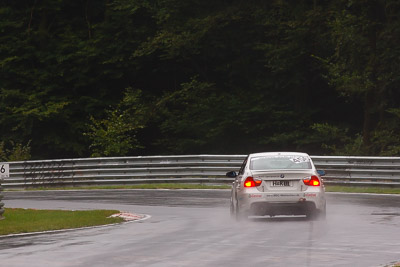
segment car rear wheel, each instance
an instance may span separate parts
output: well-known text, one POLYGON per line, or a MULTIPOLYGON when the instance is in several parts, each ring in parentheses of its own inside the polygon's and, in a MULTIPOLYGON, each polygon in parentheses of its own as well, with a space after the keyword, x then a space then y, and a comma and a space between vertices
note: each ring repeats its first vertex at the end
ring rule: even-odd
POLYGON ((237 220, 235 221, 240 221, 244 219, 247 219, 248 217, 247 213, 240 211, 239 206, 237 200, 235 201, 232 197, 231 199, 230 208, 230 212, 231 218, 237 220))
POLYGON ((241 211, 237 202, 236 203, 236 210, 235 215, 236 215, 235 217, 237 221, 247 220, 249 215, 247 212, 241 211))
POLYGON ((325 204, 323 209, 322 210, 312 209, 307 210, 306 215, 307 219, 312 220, 325 220, 326 218, 326 204, 325 204))
POLYGON ((316 209, 311 209, 307 211, 306 214, 307 219, 312 221, 317 219, 318 215, 318 213, 316 209))
POLYGON ((235 206, 233 201, 233 197, 231 197, 230 206, 230 214, 231 218, 236 218, 236 213, 235 206))
POLYGON ((322 220, 326 220, 326 204, 325 202, 323 210, 322 209, 319 213, 319 219, 322 220))

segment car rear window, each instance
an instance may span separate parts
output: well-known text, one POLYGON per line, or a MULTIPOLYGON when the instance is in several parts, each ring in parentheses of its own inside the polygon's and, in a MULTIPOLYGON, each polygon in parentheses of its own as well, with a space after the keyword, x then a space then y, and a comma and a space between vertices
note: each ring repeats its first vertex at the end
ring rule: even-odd
POLYGON ((275 156, 263 156, 251 158, 250 165, 250 170, 263 170, 284 169, 312 169, 311 165, 310 158, 306 156, 286 155, 284 156, 280 155, 275 156))

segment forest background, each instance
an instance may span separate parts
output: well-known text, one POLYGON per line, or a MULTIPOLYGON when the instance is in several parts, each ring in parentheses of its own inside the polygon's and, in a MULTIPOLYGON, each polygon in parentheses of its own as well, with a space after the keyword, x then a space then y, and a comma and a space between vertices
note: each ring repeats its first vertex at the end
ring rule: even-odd
POLYGON ((115 0, 0 0, 0 161, 78 157, 189 154, 241 154, 264 151, 303 151, 315 155, 359 155, 400 156, 400 1, 394 0, 115 0))

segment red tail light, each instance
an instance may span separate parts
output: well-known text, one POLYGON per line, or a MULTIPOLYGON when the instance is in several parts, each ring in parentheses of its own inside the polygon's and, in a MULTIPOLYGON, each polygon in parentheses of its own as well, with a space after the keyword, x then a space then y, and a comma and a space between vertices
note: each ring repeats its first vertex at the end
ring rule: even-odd
POLYGON ((247 177, 244 183, 244 187, 256 187, 261 185, 262 181, 263 180, 254 180, 253 177, 247 177))
POLYGON ((318 177, 316 176, 310 176, 312 177, 303 179, 304 184, 310 186, 320 186, 321 184, 321 183, 318 177))

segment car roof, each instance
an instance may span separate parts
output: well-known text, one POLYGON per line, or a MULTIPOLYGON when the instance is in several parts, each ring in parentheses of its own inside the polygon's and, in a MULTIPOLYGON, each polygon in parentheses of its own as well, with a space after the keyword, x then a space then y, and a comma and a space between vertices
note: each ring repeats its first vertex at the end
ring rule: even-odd
POLYGON ((298 152, 262 152, 260 153, 254 153, 249 155, 249 157, 254 157, 271 156, 304 156, 308 157, 310 156, 306 153, 298 152))

